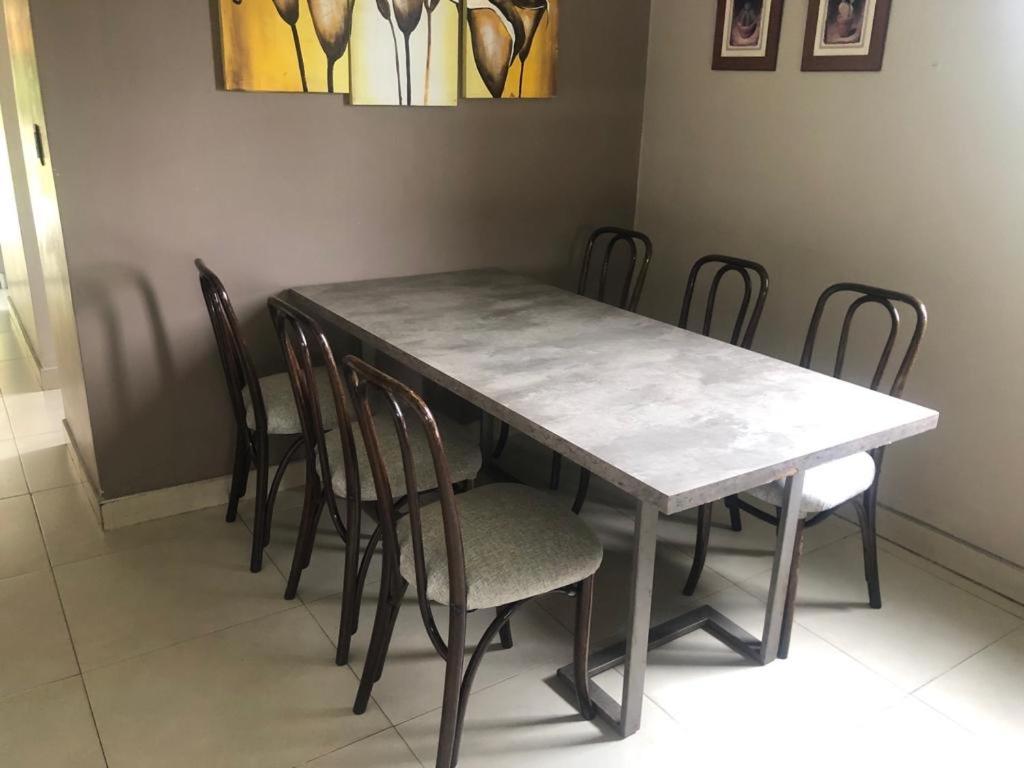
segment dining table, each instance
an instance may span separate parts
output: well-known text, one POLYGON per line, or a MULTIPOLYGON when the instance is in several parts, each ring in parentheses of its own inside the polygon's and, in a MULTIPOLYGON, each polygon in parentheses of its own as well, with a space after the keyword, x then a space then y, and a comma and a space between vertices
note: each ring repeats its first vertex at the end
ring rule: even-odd
MULTIPOLYGON (((629 612, 623 641, 591 654, 591 676, 621 664, 623 685, 620 698, 592 684, 594 706, 625 738, 640 729, 648 649, 700 629, 756 664, 769 664, 778 658, 787 588, 795 564, 801 492, 807 469, 935 429, 939 415, 936 411, 560 289, 531 277, 498 269, 471 270, 299 287, 290 290, 290 298, 326 325, 344 332, 626 492, 635 500, 629 612), (755 637, 707 605, 651 627, 651 607, 658 520, 784 478, 785 486, 761 637, 755 637)), ((571 685, 570 666, 557 671, 571 685)))

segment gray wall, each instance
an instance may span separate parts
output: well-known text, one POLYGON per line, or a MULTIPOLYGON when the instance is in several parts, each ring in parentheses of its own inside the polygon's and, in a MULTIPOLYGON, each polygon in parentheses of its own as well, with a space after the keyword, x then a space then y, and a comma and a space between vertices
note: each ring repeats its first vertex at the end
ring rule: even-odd
POLYGON ((581 232, 599 223, 633 220, 650 3, 606 0, 563 0, 559 97, 546 103, 463 103, 456 109, 351 108, 328 96, 223 93, 216 90, 210 10, 206 2, 31 0, 37 49, 103 495, 114 497, 227 473, 231 439, 227 402, 191 259, 201 255, 225 280, 264 366, 276 365, 264 303, 267 296, 289 285, 491 265, 555 276, 564 274, 581 232))
POLYGON ((653 1, 638 221, 655 238, 660 256, 653 266, 645 311, 667 320, 676 318, 687 269, 700 254, 723 252, 764 261, 775 280, 757 348, 796 361, 815 297, 829 283, 853 279, 919 294, 929 307, 932 323, 906 396, 943 412, 939 431, 890 450, 880 498, 891 507, 1018 564, 1024 564, 1024 507, 1017 482, 1024 453, 1024 306, 1019 299, 1024 278, 1024 92, 1022 88, 1024 8, 1017 0, 900 0, 893 5, 884 70, 877 74, 799 72, 807 2, 786 2, 777 73, 740 73, 711 71, 715 2, 653 1))

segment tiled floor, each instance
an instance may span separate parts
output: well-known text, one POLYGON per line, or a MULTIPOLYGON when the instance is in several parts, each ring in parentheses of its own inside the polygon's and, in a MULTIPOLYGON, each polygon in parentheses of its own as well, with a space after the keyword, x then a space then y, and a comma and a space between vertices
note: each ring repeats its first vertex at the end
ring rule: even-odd
MULTIPOLYGON (((4 768, 93 767, 409 768, 433 765, 442 664, 433 656, 413 604, 400 617, 391 656, 369 712, 359 718, 350 711, 367 639, 373 588, 367 598, 350 669, 333 665, 342 548, 326 526, 296 602, 281 599, 297 518, 295 492, 284 496, 263 574, 248 573, 249 506, 235 525, 226 525, 218 508, 109 533, 100 531, 69 463, 60 430, 60 397, 36 389, 27 363, 0 334, 0 546, 0 763, 4 768)), ((571 657, 571 603, 554 595, 526 607, 515 619, 516 647, 488 655, 474 687, 461 764, 467 768, 540 767, 678 766, 707 757, 727 766, 749 760, 796 765, 863 762, 943 765, 977 759, 978 751, 1024 748, 1024 609, 888 544, 881 558, 885 608, 867 609, 856 528, 838 519, 814 529, 807 544, 791 659, 762 668, 748 666, 704 635, 692 635, 651 653, 643 730, 634 738, 619 742, 602 724, 581 722, 551 672, 571 657)), ((753 631, 759 631, 773 531, 751 519, 741 535, 717 526, 701 590, 693 599, 680 595, 693 541, 692 518, 663 521, 655 600, 658 618, 708 601, 753 631)), ((606 543, 606 560, 600 575, 595 632, 603 641, 615 637, 625 618, 630 526, 617 496, 598 486, 585 515, 606 543)), ((514 439, 507 457, 516 473, 543 478, 545 456, 531 455, 514 439)), ((610 687, 622 678, 614 669, 600 679, 610 687)), ((474 615, 471 626, 480 629, 488 617, 474 615)))

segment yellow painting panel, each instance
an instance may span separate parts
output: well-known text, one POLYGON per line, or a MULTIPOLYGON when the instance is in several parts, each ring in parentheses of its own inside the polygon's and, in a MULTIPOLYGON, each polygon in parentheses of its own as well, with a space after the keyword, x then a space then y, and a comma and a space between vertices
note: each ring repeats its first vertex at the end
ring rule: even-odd
POLYGON ((348 93, 350 88, 348 47, 351 29, 353 0, 219 0, 224 87, 229 90, 283 92, 348 93))
POLYGON ((351 75, 352 103, 359 105, 456 106, 458 96, 459 4, 454 0, 357 0, 353 16, 351 75))
POLYGON ((558 54, 559 0, 466 0, 463 40, 464 85, 462 94, 467 98, 550 98, 556 94, 558 54))

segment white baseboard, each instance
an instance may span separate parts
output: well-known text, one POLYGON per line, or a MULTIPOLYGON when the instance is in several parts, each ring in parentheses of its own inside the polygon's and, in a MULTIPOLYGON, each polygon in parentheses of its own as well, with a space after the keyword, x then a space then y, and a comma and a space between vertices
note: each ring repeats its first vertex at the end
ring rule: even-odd
MULTIPOLYGON (((122 497, 99 500, 100 521, 104 530, 113 530, 141 523, 204 509, 228 504, 231 482, 229 475, 122 497)), ((304 485, 304 466, 300 461, 289 467, 282 482, 282 490, 304 485)), ((255 472, 251 472, 247 488, 247 497, 252 497, 256 484, 255 472)), ((278 467, 272 466, 270 472, 271 478, 278 467)))
POLYGON ((33 347, 28 338, 18 312, 12 303, 8 302, 9 313, 12 320, 11 324, 16 338, 26 353, 26 357, 31 361, 32 370, 40 387, 45 390, 60 389, 59 370, 56 366, 43 366, 40 362, 33 347))
MULTIPOLYGON (((204 509, 228 504, 231 482, 231 476, 223 476, 116 498, 104 498, 101 492, 96 489, 84 471, 76 447, 65 422, 65 428, 69 433, 69 451, 77 473, 98 521, 103 529, 108 531, 204 509)), ((286 470, 281 486, 281 490, 303 486, 305 481, 304 466, 302 462, 295 462, 286 470)), ((256 485, 255 470, 249 476, 246 498, 252 498, 256 485)), ((278 470, 276 465, 270 467, 270 478, 278 470)))
MULTIPOLYGON (((877 528, 879 536, 966 579, 981 585, 1012 601, 1024 604, 1024 568, 1016 564, 951 535, 927 523, 879 503, 878 509, 877 528)), ((853 524, 858 524, 857 516, 851 511, 845 510, 839 515, 853 524)))

